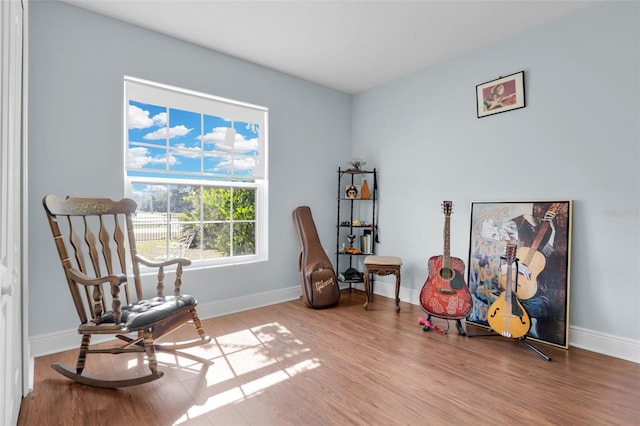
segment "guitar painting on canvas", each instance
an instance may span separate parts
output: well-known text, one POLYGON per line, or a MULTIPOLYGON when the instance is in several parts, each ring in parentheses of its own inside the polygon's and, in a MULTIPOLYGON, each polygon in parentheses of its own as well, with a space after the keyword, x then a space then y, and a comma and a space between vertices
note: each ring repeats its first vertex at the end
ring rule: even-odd
POLYGON ((473 308, 467 319, 468 323, 489 327, 488 316, 490 307, 498 298, 506 283, 506 275, 500 273, 500 258, 505 252, 507 244, 516 244, 518 248, 516 256, 518 260, 517 273, 518 288, 513 291, 527 312, 530 320, 530 327, 526 334, 528 338, 568 349, 571 230, 572 201, 527 201, 523 202, 472 202, 467 283, 473 299, 473 308))

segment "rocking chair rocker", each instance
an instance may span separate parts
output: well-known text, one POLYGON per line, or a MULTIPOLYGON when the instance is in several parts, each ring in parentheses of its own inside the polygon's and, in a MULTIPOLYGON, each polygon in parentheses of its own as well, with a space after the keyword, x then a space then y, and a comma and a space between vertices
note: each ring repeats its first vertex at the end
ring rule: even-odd
POLYGON ((175 351, 208 343, 212 339, 206 335, 196 311, 197 300, 193 296, 181 293, 183 267, 190 265, 191 261, 185 257, 154 262, 137 255, 132 217, 137 207, 135 201, 126 198, 119 201, 103 198, 90 198, 68 197, 64 200, 49 194, 43 200, 45 210, 66 279, 80 322, 77 332, 83 336, 75 370, 60 363, 53 364, 52 368, 67 378, 86 385, 107 388, 118 388, 141 384, 161 378, 163 374, 157 367, 156 351, 175 351), (88 354, 120 354, 134 352, 146 354, 150 373, 145 375, 116 379, 96 377, 83 373, 88 354), (190 321, 199 337, 180 343, 157 343, 158 339, 190 321), (144 299, 143 287, 140 272, 140 265, 157 269, 157 283, 154 297, 144 299), (164 296, 165 266, 175 271, 175 282, 172 296, 164 296), (113 340, 108 348, 89 346, 93 335, 111 335, 120 340, 113 340), (129 279, 132 279, 134 292, 130 292, 129 279))

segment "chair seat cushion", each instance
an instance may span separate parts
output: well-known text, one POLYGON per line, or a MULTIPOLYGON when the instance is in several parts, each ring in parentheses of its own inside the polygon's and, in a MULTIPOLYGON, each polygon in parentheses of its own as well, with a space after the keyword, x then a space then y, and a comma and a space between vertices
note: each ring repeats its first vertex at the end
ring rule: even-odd
MULTIPOLYGON (((121 310, 121 322, 124 323, 129 330, 134 331, 144 328, 154 323, 165 319, 177 313, 196 305, 197 303, 195 297, 188 295, 181 295, 181 296, 156 297, 146 300, 141 300, 134 304, 123 306, 121 310)), ((102 316, 102 323, 114 323, 113 312, 109 311, 102 316)))

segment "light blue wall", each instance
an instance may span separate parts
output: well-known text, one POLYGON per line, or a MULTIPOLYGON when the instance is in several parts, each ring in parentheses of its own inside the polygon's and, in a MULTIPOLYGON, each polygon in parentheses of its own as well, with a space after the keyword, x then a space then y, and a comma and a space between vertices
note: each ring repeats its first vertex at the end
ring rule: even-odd
POLYGON ((454 213, 451 219, 451 255, 468 259, 470 205, 471 201, 574 199, 570 325, 633 339, 640 339, 640 246, 640 157, 639 98, 640 61, 639 4, 635 2, 615 2, 591 7, 575 14, 355 96, 353 103, 353 153, 380 168, 381 253, 400 255, 404 260, 402 286, 419 290, 427 277, 426 260, 442 251, 442 200, 454 200, 454 213), (479 119, 475 116, 475 85, 521 70, 525 71, 527 108, 479 119))
POLYGON ((269 148, 269 215, 270 261, 247 265, 186 272, 185 287, 196 293, 201 305, 300 285, 296 268, 298 245, 290 214, 297 205, 311 205, 324 247, 333 247, 336 167, 351 157, 351 96, 259 66, 113 20, 58 2, 31 2, 29 28, 29 201, 29 332, 31 336, 71 329, 77 325, 77 318, 66 289, 41 203, 44 194, 123 197, 123 75, 129 75, 265 106, 270 109, 269 148))
POLYGON ((71 329, 77 320, 60 281, 60 269, 40 202, 44 194, 123 196, 122 76, 126 74, 270 107, 270 260, 264 263, 187 272, 188 285, 195 285, 201 305, 299 285, 296 267, 297 244, 290 213, 297 205, 311 205, 324 247, 331 252, 334 242, 336 168, 355 155, 380 170, 380 252, 404 257, 402 288, 418 292, 425 282, 427 258, 442 251, 442 199, 453 199, 451 255, 467 258, 470 201, 574 199, 571 326, 640 340, 639 313, 640 207, 639 6, 634 2, 607 2, 352 97, 252 64, 56 2, 31 2, 30 6, 29 145, 29 319, 31 336, 71 329), (526 74, 527 108, 481 119, 475 117, 475 85, 522 69, 526 74))

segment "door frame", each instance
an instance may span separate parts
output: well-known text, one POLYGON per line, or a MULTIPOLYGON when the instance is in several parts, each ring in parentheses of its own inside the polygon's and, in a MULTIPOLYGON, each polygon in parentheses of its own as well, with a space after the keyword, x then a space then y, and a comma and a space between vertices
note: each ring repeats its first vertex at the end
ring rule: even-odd
POLYGON ((28 30, 28 0, 9 0, 0 4, 3 31, 6 41, 3 46, 0 62, 2 79, 3 107, 0 146, 6 157, 3 161, 7 167, 2 169, 3 193, 6 198, 3 203, 1 214, 5 216, 3 220, 6 232, 3 252, 6 256, 7 280, 3 282, 3 308, 6 318, 4 326, 2 356, 4 361, 0 394, 2 394, 0 422, 13 424, 17 422, 22 398, 27 395, 32 387, 33 379, 33 370, 31 366, 28 335, 27 246, 27 167, 28 157, 27 142, 28 30))
POLYGON ((22 243, 22 284, 21 288, 22 306, 22 321, 21 325, 22 339, 22 394, 24 398, 33 390, 34 376, 34 363, 30 351, 29 331, 28 266, 28 169, 28 99, 29 53, 28 49, 29 43, 29 0, 21 0, 23 8, 23 29, 22 52, 22 122, 21 177, 22 181, 21 196, 21 217, 20 224, 22 243))

